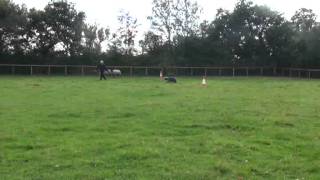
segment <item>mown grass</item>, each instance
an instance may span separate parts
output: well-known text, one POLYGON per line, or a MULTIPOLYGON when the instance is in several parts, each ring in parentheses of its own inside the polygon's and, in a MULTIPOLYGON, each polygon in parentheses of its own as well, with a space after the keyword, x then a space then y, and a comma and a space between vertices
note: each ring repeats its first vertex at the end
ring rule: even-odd
POLYGON ((167 84, 155 78, 124 78, 99 81, 93 77, 0 77, 0 179, 144 179, 316 179, 320 179, 320 81, 264 78, 210 78, 208 88, 200 87, 201 79, 193 78, 178 78, 179 84, 167 84))

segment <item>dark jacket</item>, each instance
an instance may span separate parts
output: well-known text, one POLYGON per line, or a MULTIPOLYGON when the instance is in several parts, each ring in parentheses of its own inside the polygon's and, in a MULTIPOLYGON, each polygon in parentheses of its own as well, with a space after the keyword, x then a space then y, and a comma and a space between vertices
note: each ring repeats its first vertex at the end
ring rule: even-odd
POLYGON ((101 72, 107 71, 107 68, 105 64, 98 64, 97 66, 97 70, 101 72))

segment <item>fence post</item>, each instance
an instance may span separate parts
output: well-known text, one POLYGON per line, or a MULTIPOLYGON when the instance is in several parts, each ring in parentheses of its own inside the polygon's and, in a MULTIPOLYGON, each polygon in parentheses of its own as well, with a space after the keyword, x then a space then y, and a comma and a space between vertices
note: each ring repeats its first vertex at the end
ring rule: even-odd
POLYGON ((194 74, 192 66, 191 69, 191 76, 195 75, 194 74))
POLYGON ((207 68, 205 68, 205 77, 207 77, 207 68))
POLYGON ((219 68, 219 76, 222 76, 222 70, 223 69, 219 68))
POLYGON ((33 73, 33 67, 34 66, 30 65, 30 74, 32 77, 33 73))
POLYGON ((133 76, 133 68, 134 67, 130 66, 130 76, 133 76))
POLYGON ((148 76, 149 75, 148 71, 148 67, 146 67, 145 71, 145 75, 148 76))
POLYGON ((298 73, 298 77, 301 78, 301 70, 299 70, 298 73))
POLYGON ((12 65, 11 70, 12 75, 15 75, 15 65, 12 65))
POLYGON ((81 75, 84 76, 85 75, 84 72, 84 66, 82 64, 81 69, 81 75))
POLYGON ((263 76, 264 72, 264 70, 262 66, 260 69, 260 75, 263 76))
POLYGON ((248 78, 249 75, 249 67, 246 68, 246 74, 248 78))
POLYGON ((312 71, 308 70, 308 78, 311 79, 311 72, 312 71))
POLYGON ((289 77, 292 77, 292 69, 290 67, 289 72, 289 77))
POLYGON ((273 75, 276 76, 277 72, 277 70, 274 66, 273 71, 273 75))
POLYGON ((51 74, 51 67, 52 66, 48 65, 48 76, 52 75, 51 74))
POLYGON ((68 72, 67 73, 68 68, 67 70, 67 65, 65 65, 65 76, 67 76, 68 72))
POLYGON ((235 75, 235 68, 233 66, 233 78, 235 75))

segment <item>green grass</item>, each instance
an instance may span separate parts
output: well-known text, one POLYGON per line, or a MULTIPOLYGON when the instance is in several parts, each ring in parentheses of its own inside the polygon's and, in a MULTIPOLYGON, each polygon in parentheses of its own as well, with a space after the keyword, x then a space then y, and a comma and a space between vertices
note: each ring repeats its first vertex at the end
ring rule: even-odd
POLYGON ((210 78, 208 88, 200 87, 201 79, 193 78, 179 78, 179 84, 167 84, 155 78, 124 78, 99 81, 94 77, 0 77, 0 179, 60 179, 230 179, 320 179, 320 81, 264 78, 210 78))

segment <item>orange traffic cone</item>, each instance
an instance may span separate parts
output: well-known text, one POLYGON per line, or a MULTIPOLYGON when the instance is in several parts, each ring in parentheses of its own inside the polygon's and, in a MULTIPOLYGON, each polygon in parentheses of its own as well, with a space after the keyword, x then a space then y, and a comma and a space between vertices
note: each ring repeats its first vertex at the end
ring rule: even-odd
POLYGON ((202 86, 207 87, 207 80, 205 76, 203 76, 202 82, 202 86))

